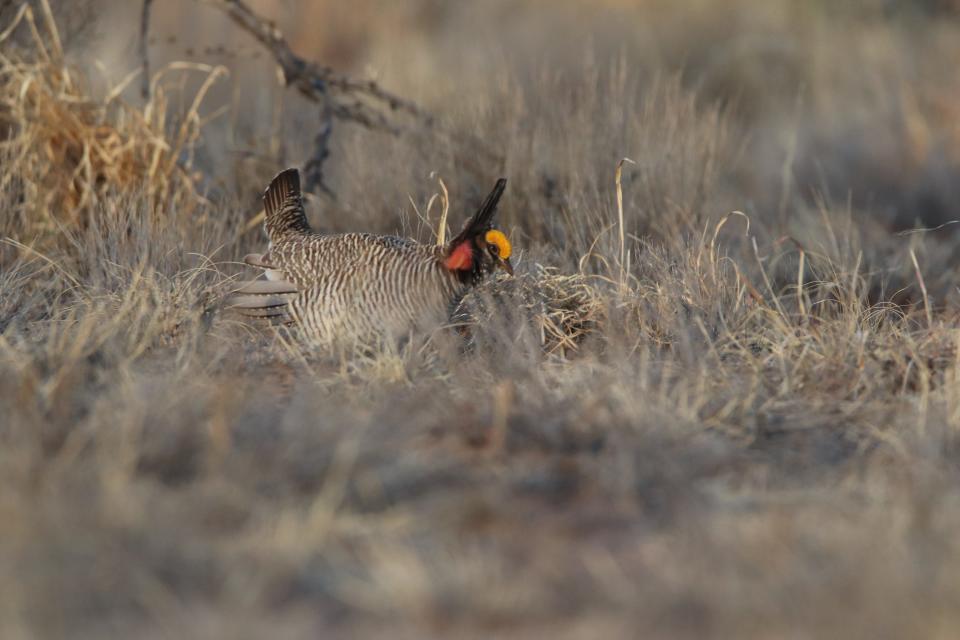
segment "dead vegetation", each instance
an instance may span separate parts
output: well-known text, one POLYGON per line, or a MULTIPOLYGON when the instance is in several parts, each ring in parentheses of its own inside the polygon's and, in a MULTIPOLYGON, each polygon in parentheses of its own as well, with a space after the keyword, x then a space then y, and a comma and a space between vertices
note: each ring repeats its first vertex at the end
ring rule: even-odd
MULTIPOLYGON (((443 10, 423 28, 423 68, 407 63, 395 78, 451 131, 481 132, 505 162, 484 170, 511 177, 502 215, 517 251, 517 277, 492 280, 463 301, 452 326, 408 342, 350 353, 302 353, 294 335, 255 332, 217 308, 241 268, 239 258, 263 243, 250 224, 259 205, 212 188, 229 182, 211 140, 239 118, 216 116, 257 106, 216 92, 229 81, 214 61, 158 62, 148 103, 136 103, 134 76, 100 90, 91 71, 64 53, 45 1, 19 11, 0 39, 0 118, 5 126, 0 208, 0 637, 659 637, 953 637, 960 627, 958 455, 960 368, 954 224, 937 228, 948 207, 941 179, 960 176, 949 155, 931 151, 956 133, 943 105, 958 88, 941 69, 960 29, 948 13, 877 21, 878 9, 797 8, 789 2, 695 2, 679 11, 649 0, 644 22, 617 0, 587 10, 577 3, 527 3, 507 29, 495 6, 443 10), (791 43, 796 29, 817 32, 827 49, 844 44, 867 77, 860 85, 841 69, 819 67, 819 50, 784 56, 785 68, 807 80, 803 94, 753 96, 758 69, 748 47, 705 64, 699 52, 772 29, 791 43), (448 86, 438 81, 447 65, 524 50, 530 40, 555 66, 532 70, 523 54, 448 86), (850 123, 829 104, 846 104, 862 126, 896 122, 898 134, 847 147, 850 123), (575 61, 540 41, 568 31, 604 36, 575 61), (877 198, 831 193, 831 184, 859 185, 866 148, 873 148, 877 198), (630 41, 610 16, 668 34, 669 44, 630 41), (912 77, 890 61, 907 57, 906 45, 931 76, 912 77), (897 80, 899 112, 871 91, 897 80), (683 37, 688 68, 672 67, 673 46, 683 37), (464 57, 445 56, 450 32, 464 57), (899 229, 908 215, 929 229, 899 229), (911 172, 895 170, 909 150, 911 172)), ((337 200, 322 196, 309 202, 318 229, 401 231, 431 241, 433 204, 443 201, 454 229, 472 192, 490 181, 465 170, 462 142, 396 137, 340 126, 329 142, 337 200)), ((312 156, 311 137, 287 130, 285 165, 312 156)), ((399 64, 415 45, 385 28, 379 44, 399 64)))
POLYGON ((133 75, 101 96, 93 94, 86 71, 67 64, 49 5, 41 1, 41 14, 38 18, 26 3, 0 37, 0 45, 19 29, 29 34, 29 47, 5 48, 0 64, 0 125, 4 132, 4 152, 12 169, 3 175, 4 187, 16 192, 18 237, 36 238, 87 225, 105 195, 122 198, 143 194, 145 213, 149 216, 162 209, 176 209, 186 216, 196 211, 200 197, 191 165, 192 152, 203 124, 197 112, 207 89, 224 71, 195 63, 160 72, 152 81, 156 89, 152 101, 141 108, 132 107, 120 97, 133 75), (163 81, 169 71, 183 73, 190 69, 207 75, 207 81, 196 94, 193 105, 174 123, 167 121, 171 114, 163 81))

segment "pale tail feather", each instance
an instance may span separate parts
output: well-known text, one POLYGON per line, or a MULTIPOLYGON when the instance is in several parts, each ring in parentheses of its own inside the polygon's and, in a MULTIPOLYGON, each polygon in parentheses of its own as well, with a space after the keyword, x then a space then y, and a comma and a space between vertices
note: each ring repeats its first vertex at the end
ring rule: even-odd
POLYGON ((225 301, 226 306, 247 317, 268 320, 272 323, 289 323, 293 321, 290 312, 289 304, 298 291, 294 284, 284 280, 255 280, 242 283, 225 301))
POLYGON ((252 253, 246 255, 243 260, 247 265, 258 267, 264 269, 275 269, 275 267, 264 254, 258 254, 252 253))

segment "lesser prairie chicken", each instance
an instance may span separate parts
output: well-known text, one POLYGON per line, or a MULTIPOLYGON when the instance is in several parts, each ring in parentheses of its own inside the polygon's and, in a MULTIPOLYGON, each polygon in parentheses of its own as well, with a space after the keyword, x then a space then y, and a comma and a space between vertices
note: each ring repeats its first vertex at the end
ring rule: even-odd
POLYGON ((289 168, 275 177, 264 194, 265 228, 270 242, 266 253, 246 255, 245 263, 264 269, 266 278, 245 283, 230 298, 227 304, 247 316, 295 326, 311 341, 328 344, 348 340, 360 340, 389 335, 402 335, 414 329, 434 327, 448 319, 452 310, 470 289, 498 267, 512 274, 511 246, 505 235, 493 227, 495 211, 507 181, 500 178, 490 193, 458 235, 443 246, 423 244, 409 239, 365 233, 317 234, 308 225, 301 198, 299 172, 289 168))

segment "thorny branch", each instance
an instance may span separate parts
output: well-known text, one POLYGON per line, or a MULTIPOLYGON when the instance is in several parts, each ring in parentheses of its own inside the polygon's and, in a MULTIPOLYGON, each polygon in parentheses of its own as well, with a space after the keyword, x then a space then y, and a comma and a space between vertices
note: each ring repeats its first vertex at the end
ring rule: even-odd
POLYGON ((384 131, 396 135, 404 129, 397 122, 396 115, 406 116, 423 126, 432 127, 434 118, 412 102, 391 94, 372 81, 360 81, 326 67, 308 61, 295 54, 276 25, 253 12, 242 0, 206 0, 226 13, 234 23, 250 34, 269 50, 282 70, 286 84, 297 89, 305 98, 319 104, 321 108, 321 128, 315 138, 315 150, 305 167, 305 187, 309 190, 321 189, 330 192, 323 182, 323 165, 329 154, 329 146, 334 119, 358 124, 374 130, 384 131))
MULTIPOLYGON (((468 134, 445 132, 439 129, 433 116, 414 103, 384 90, 375 81, 359 80, 297 56, 274 23, 258 15, 242 0, 200 0, 223 11, 233 22, 267 48, 282 71, 286 85, 295 88, 301 95, 320 106, 320 128, 315 138, 315 150, 305 165, 305 188, 312 190, 320 189, 332 193, 323 183, 323 166, 329 155, 329 145, 335 120, 355 123, 370 129, 397 135, 408 129, 402 123, 418 125, 453 140, 458 140, 459 156, 465 167, 480 173, 485 173, 479 165, 502 164, 502 159, 481 141, 468 134)), ((144 75, 148 76, 147 37, 151 0, 144 0, 141 27, 141 52, 144 75)))
POLYGON ((431 125, 434 119, 414 103, 394 95, 380 88, 376 82, 357 80, 326 67, 307 61, 293 53, 279 29, 271 22, 257 15, 241 0, 204 0, 222 9, 236 24, 249 33, 270 50, 283 72, 287 85, 295 87, 304 97, 316 102, 330 101, 332 116, 370 127, 397 133, 400 129, 376 108, 387 108, 389 112, 407 114, 422 124, 431 125), (366 104, 365 99, 374 104, 366 104))

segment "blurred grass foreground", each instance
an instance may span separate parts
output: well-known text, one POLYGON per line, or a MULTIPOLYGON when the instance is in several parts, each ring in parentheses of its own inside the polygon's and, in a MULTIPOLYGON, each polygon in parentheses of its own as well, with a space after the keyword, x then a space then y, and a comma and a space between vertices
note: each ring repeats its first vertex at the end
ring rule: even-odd
POLYGON ((0 7, 0 638, 633 638, 954 638, 960 636, 960 242, 960 5, 950 0, 712 0, 268 1, 13 0, 0 7), (242 255, 263 248, 259 196, 271 176, 288 165, 304 169, 311 222, 321 232, 372 231, 432 241, 445 207, 454 230, 497 176, 510 178, 500 217, 516 248, 517 277, 489 282, 462 302, 457 323, 406 343, 327 353, 304 350, 295 335, 258 331, 220 309, 223 296, 243 274, 242 255))

